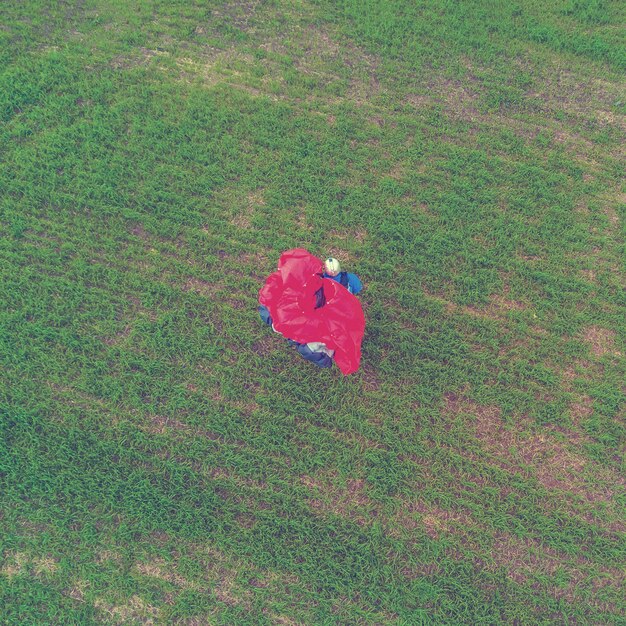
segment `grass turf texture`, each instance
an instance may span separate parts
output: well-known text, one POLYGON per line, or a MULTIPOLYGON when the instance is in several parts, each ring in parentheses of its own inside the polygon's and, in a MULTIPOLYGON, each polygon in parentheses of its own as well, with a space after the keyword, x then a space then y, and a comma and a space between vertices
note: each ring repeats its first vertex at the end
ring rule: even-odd
POLYGON ((625 623, 624 354, 624 131, 626 55, 620 29, 626 17, 623 3, 602 0, 500 3, 330 1, 221 3, 90 0, 78 3, 7 0, 0 6, 0 296, 0 536, 0 622, 10 624, 74 623, 291 624, 625 623), (257 292, 282 250, 297 246, 337 258, 363 278, 367 326, 361 372, 348 378, 311 367, 262 326, 255 311, 257 292))

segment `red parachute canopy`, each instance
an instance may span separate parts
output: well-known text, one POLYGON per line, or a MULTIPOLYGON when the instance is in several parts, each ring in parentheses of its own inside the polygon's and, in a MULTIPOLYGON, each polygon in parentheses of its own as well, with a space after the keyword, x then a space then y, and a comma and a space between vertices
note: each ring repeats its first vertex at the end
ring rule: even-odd
POLYGON ((365 327, 365 320, 360 301, 344 287, 332 279, 322 278, 323 266, 321 261, 304 249, 293 249, 282 253, 278 265, 278 270, 269 276, 259 294, 259 302, 268 308, 273 319, 274 329, 286 337, 299 343, 322 342, 330 349, 335 350, 334 359, 344 375, 357 371, 360 363, 361 345, 365 327), (322 287, 327 304, 316 309, 316 292, 322 287))

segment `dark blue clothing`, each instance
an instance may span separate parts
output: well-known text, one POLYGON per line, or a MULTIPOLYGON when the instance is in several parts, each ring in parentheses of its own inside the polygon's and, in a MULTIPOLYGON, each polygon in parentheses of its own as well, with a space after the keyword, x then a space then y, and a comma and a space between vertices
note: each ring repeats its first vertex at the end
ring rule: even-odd
POLYGON ((331 276, 331 275, 325 272, 323 275, 324 278, 329 278, 344 285, 350 292, 356 295, 362 290, 363 286, 361 281, 355 274, 347 272, 341 272, 335 276, 331 276), (345 283, 347 280, 347 286, 345 283))
POLYGON ((323 352, 312 351, 306 344, 298 344, 296 349, 301 356, 315 364, 321 368, 328 368, 332 366, 333 360, 330 356, 323 352))
POLYGON ((259 305, 258 307, 258 311, 261 317, 262 321, 266 324, 270 326, 272 325, 273 321, 268 308, 263 305, 259 305))

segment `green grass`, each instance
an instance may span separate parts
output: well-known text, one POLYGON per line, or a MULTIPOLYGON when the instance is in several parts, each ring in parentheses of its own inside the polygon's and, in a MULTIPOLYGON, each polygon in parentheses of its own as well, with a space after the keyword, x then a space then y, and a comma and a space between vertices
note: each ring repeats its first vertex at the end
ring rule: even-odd
POLYGON ((0 618, 2 624, 473 624, 626 624, 623 595, 625 542, 624 418, 626 338, 624 288, 624 86, 623 3, 602 0, 500 3, 326 1, 221 3, 95 0, 55 3, 4 1, 0 11, 0 618), (257 292, 283 250, 297 246, 337 258, 363 279, 367 326, 361 371, 349 377, 308 365, 262 325, 256 313, 257 292))

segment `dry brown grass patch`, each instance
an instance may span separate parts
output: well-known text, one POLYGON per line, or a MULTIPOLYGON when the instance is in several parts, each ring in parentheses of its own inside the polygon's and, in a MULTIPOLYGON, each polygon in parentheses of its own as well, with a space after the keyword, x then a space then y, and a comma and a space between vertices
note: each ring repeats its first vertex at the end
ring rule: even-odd
POLYGON ((226 3, 211 11, 212 16, 224 16, 237 28, 243 31, 250 31, 250 22, 255 16, 258 8, 264 4, 261 0, 237 0, 226 3))
POLYGON ((151 237, 142 224, 138 224, 131 228, 131 233, 135 236, 145 241, 150 240, 151 237))
POLYGON ((583 360, 576 360, 568 365, 567 367, 562 370, 562 378, 566 389, 571 390, 572 388, 571 382, 579 378, 591 379, 591 372, 595 365, 589 361, 583 360))
POLYGON ((554 489, 574 494, 590 502, 607 502, 614 506, 613 499, 616 491, 626 484, 626 480, 616 472, 587 459, 575 449, 588 439, 578 433, 563 430, 558 433, 523 433, 521 429, 534 429, 534 423, 528 419, 517 421, 514 428, 506 428, 499 408, 495 406, 483 406, 452 394, 445 394, 446 412, 452 415, 466 414, 473 419, 469 424, 483 448, 494 456, 497 464, 504 462, 503 468, 517 471, 534 478, 547 489, 554 489))
POLYGON ((110 66, 114 69, 127 69, 140 66, 147 65, 156 57, 169 57, 170 53, 164 50, 150 49, 143 47, 141 47, 136 49, 135 53, 131 55, 116 55, 110 62, 110 66))
POLYGON ((423 501, 415 501, 413 502, 402 502, 399 512, 395 516, 396 522, 409 531, 423 527, 427 535, 433 539, 437 539, 443 534, 464 534, 462 530, 475 526, 475 521, 469 513, 458 509, 448 510, 433 504, 429 504, 423 501))
MULTIPOLYGON (((611 586, 618 590, 622 588, 626 578, 624 571, 616 568, 601 568, 599 578, 596 572, 590 569, 588 564, 583 558, 573 562, 570 557, 532 539, 528 538, 521 539, 502 534, 495 537, 491 552, 495 567, 506 569, 508 578, 522 585, 534 577, 553 577, 558 571, 565 571, 569 582, 565 585, 547 584, 550 593, 553 597, 571 602, 578 599, 579 590, 586 581, 595 589, 604 586, 611 586)), ((595 606, 603 606, 602 601, 591 598, 588 601, 595 606)))
POLYGON ((109 615, 112 620, 117 624, 126 624, 133 620, 139 621, 147 626, 150 626, 154 624, 159 612, 157 608, 149 604, 137 595, 133 595, 125 605, 114 605, 102 599, 98 599, 94 601, 95 608, 109 615))
POLYGON ((147 432, 154 434, 164 434, 170 431, 176 431, 185 432, 191 430, 189 426, 173 418, 159 415, 151 415, 149 418, 149 422, 142 428, 147 432))
POLYGON ((10 552, 4 556, 2 566, 0 569, 0 574, 10 579, 24 572, 25 569, 29 561, 28 555, 25 553, 16 551, 14 552, 10 552))
POLYGON ((527 309, 527 305, 521 301, 508 299, 503 296, 499 294, 496 294, 491 297, 491 303, 497 310, 506 311, 514 310, 518 311, 527 309))
POLYGON ((384 175, 392 179, 394 180, 399 181, 403 181, 406 175, 406 171, 405 167, 403 163, 397 163, 384 175))
POLYGON ((566 128, 560 127, 559 129, 555 130, 553 136, 555 142, 571 149, 576 150, 582 148, 589 152, 594 150, 594 144, 590 141, 566 128))
POLYGON ((214 589, 215 595, 219 601, 231 607, 237 606, 241 604, 249 605, 249 600, 250 592, 245 591, 235 584, 236 572, 231 572, 222 578, 214 589))
POLYGON ((401 568, 401 573, 406 579, 411 580, 426 577, 435 576, 441 572, 440 566, 435 563, 424 563, 417 566, 401 568))
POLYGON ((299 622, 287 616, 279 615, 275 613, 266 613, 270 619, 272 624, 275 624, 279 626, 302 626, 304 622, 299 622))
POLYGON ((616 209, 616 205, 622 204, 626 204, 626 193, 620 193, 612 198, 608 198, 607 202, 605 206, 605 213, 610 222, 611 228, 617 231, 620 223, 620 219, 616 209))
POLYGON ((459 310, 466 314, 497 319, 503 318, 511 311, 526 311, 528 307, 526 303, 506 297, 510 290, 506 285, 501 293, 491 294, 489 304, 482 306, 471 306, 459 307, 459 310))
POLYGON ((609 125, 616 126, 623 130, 626 130, 626 116, 621 114, 615 113, 611 111, 601 110, 596 110, 595 113, 596 117, 604 122, 609 125))
POLYGON ((203 571, 202 581, 193 587, 208 594, 213 593, 220 602, 232 607, 237 606, 251 611, 254 588, 263 588, 279 594, 292 593, 294 598, 299 593, 297 587, 301 584, 299 578, 295 575, 284 572, 265 569, 260 570, 250 564, 227 555, 211 545, 192 545, 194 558, 201 566, 203 571), (251 576, 245 583, 236 581, 242 571, 251 572, 251 576))
POLYGON ((264 196, 266 190, 262 189, 257 189, 254 191, 249 193, 247 198, 248 202, 248 206, 253 207, 259 206, 263 206, 266 204, 264 196))
POLYGON ((479 96, 478 92, 474 88, 478 84, 470 80, 467 84, 455 80, 445 79, 441 79, 437 84, 432 86, 439 98, 443 101, 445 108, 450 115, 454 117, 470 121, 474 121, 485 119, 485 115, 481 114, 477 107, 477 103, 479 96))
POLYGON ((516 339, 507 344, 501 344, 498 351, 498 357, 507 357, 511 358, 516 356, 527 352, 531 343, 526 337, 521 339, 516 339))
POLYGON ((383 92, 377 71, 378 61, 371 55, 367 55, 362 52, 358 53, 363 55, 361 59, 361 67, 353 72, 348 89, 346 93, 346 100, 362 107, 372 103, 383 92))
POLYGON ((494 562, 498 567, 504 567, 509 577, 516 582, 525 583, 531 576, 544 574, 553 575, 562 565, 565 557, 554 550, 531 539, 518 539, 510 535, 496 535, 491 551, 494 562))
POLYGON ((36 557, 30 557, 26 552, 14 551, 6 554, 2 560, 2 564, 0 568, 0 574, 10 579, 22 573, 31 572, 36 576, 45 576, 55 574, 58 570, 58 560, 50 556, 36 557))
POLYGON ((114 335, 103 339, 104 343, 109 346, 113 346, 117 345, 121 343, 131 334, 132 328, 129 324, 125 328, 114 335))
POLYGON ((406 101, 413 106, 418 109, 427 108, 433 104, 433 101, 431 97, 424 95, 412 94, 406 95, 406 101))
POLYGON ((251 223, 250 214, 243 212, 230 219, 230 224, 239 228, 246 229, 251 228, 251 223))
POLYGON ((214 296, 219 289, 218 285, 196 278, 189 278, 182 287, 183 291, 191 291, 207 296, 214 296))
MULTIPOLYGON (((613 113, 608 110, 616 100, 620 100, 623 87, 619 82, 613 82, 593 76, 586 76, 583 81, 580 74, 563 66, 562 59, 556 58, 538 74, 535 70, 534 87, 525 94, 537 102, 541 102, 542 109, 546 111, 565 111, 575 118, 586 119, 590 117, 609 125, 626 128, 626 117, 622 115, 613 113)), ((539 69, 535 65, 534 70, 539 69)))
POLYGON ((250 308, 248 302, 242 299, 231 297, 225 297, 224 302, 229 304, 234 310, 242 310, 250 308))
POLYGON ((506 287, 501 294, 492 294, 489 303, 485 305, 460 305, 446 298, 443 294, 433 293, 423 289, 424 293, 428 298, 437 302, 444 306, 447 314, 451 315, 460 314, 469 315, 475 317, 499 320, 504 320, 511 311, 523 311, 528 309, 528 305, 521 301, 508 298, 505 296, 510 291, 506 287))
POLYGON ((161 559, 157 559, 146 563, 137 563, 135 566, 136 571, 142 575, 155 578, 166 581, 179 587, 188 587, 192 584, 186 579, 177 573, 174 566, 161 559))
POLYGON ((100 564, 105 563, 108 561, 111 561, 117 564, 121 564, 122 560, 122 556, 118 553, 114 551, 105 549, 100 551, 96 553, 95 558, 96 562, 100 564))
MULTIPOLYGON (((330 230, 327 235, 328 241, 336 241, 344 244, 347 242, 355 242, 359 244, 363 244, 369 235, 366 230, 362 228, 357 229, 348 229, 340 231, 338 230, 330 230)), ((341 262, 341 258, 337 257, 341 262)))
POLYGON ((454 302, 446 298, 445 294, 435 293, 424 288, 423 287, 423 292, 427 297, 427 298, 436 302, 443 306, 445 310, 448 315, 452 315, 458 312, 462 308, 454 302))
POLYGON ((85 591, 89 586, 89 582, 84 580, 79 579, 73 582, 73 586, 65 590, 61 593, 73 599, 81 602, 85 602, 85 591))
POLYGON ((245 205, 241 212, 232 218, 230 222, 231 224, 240 228, 249 229, 252 225, 251 221, 257 207, 261 207, 265 205, 264 193, 264 189, 258 189, 248 194, 245 205))
POLYGON ((616 333, 612 330, 603 328, 597 326, 593 326, 587 328, 583 335, 584 340, 589 344, 592 352, 595 356, 600 357, 609 354, 617 356, 621 356, 620 352, 616 351, 615 344, 616 333))
POLYGON ((581 420, 584 420, 588 418, 592 415, 594 410, 593 406, 594 402, 591 397, 584 395, 576 402, 573 402, 570 406, 570 415, 574 424, 579 424, 581 420))
POLYGON ((596 276, 597 276, 595 271, 590 269, 584 269, 579 273, 588 281, 594 283, 596 282, 596 276))
POLYGON ((163 434, 168 433, 171 437, 183 439, 186 437, 197 437, 204 438, 209 440, 242 447, 246 445, 243 441, 236 439, 227 439, 224 436, 207 429, 196 427, 173 418, 160 415, 150 415, 144 423, 139 426, 144 432, 152 434, 163 434))
POLYGON ((259 478, 251 478, 239 475, 223 467, 209 469, 209 474, 212 479, 231 482, 239 487, 243 487, 260 492, 268 489, 267 481, 259 478))
POLYGON ((179 79, 186 82, 191 82, 199 80, 208 88, 222 83, 237 88, 245 88, 245 82, 248 77, 242 68, 252 66, 254 62, 252 56, 240 52, 233 48, 225 50, 209 49, 204 48, 202 57, 195 58, 185 57, 180 57, 175 60, 175 68, 161 66, 164 71, 176 69, 179 79))
POLYGON ((479 439, 492 441, 498 439, 503 443, 508 443, 509 435, 502 430, 503 425, 500 407, 493 405, 480 405, 462 396, 452 393, 444 393, 445 412, 455 416, 461 413, 471 415, 475 418, 474 426, 476 434, 479 439))
POLYGON ((33 560, 33 566, 35 575, 39 576, 48 574, 54 574, 58 570, 59 566, 57 560, 53 558, 48 556, 49 557, 38 557, 33 560))
POLYGON ((368 449, 379 448, 388 449, 387 445, 372 439, 367 438, 359 433, 353 431, 333 430, 329 432, 336 438, 354 447, 358 447, 361 452, 365 452, 368 449))
POLYGON ((442 105, 446 114, 455 119, 470 121, 474 121, 488 119, 488 117, 480 112, 477 107, 477 103, 479 95, 476 90, 477 84, 470 79, 467 84, 457 80, 452 80, 443 76, 436 76, 423 85, 422 93, 408 93, 405 100, 417 109, 426 109, 436 105, 442 105))
POLYGON ((300 477, 301 483, 312 491, 312 496, 309 500, 309 505, 314 511, 326 514, 330 513, 348 518, 360 525, 365 525, 371 522, 372 518, 379 517, 381 512, 380 506, 367 495, 365 480, 354 478, 347 479, 344 485, 339 485, 340 481, 337 475, 333 473, 321 473, 315 477, 304 475, 300 477))

